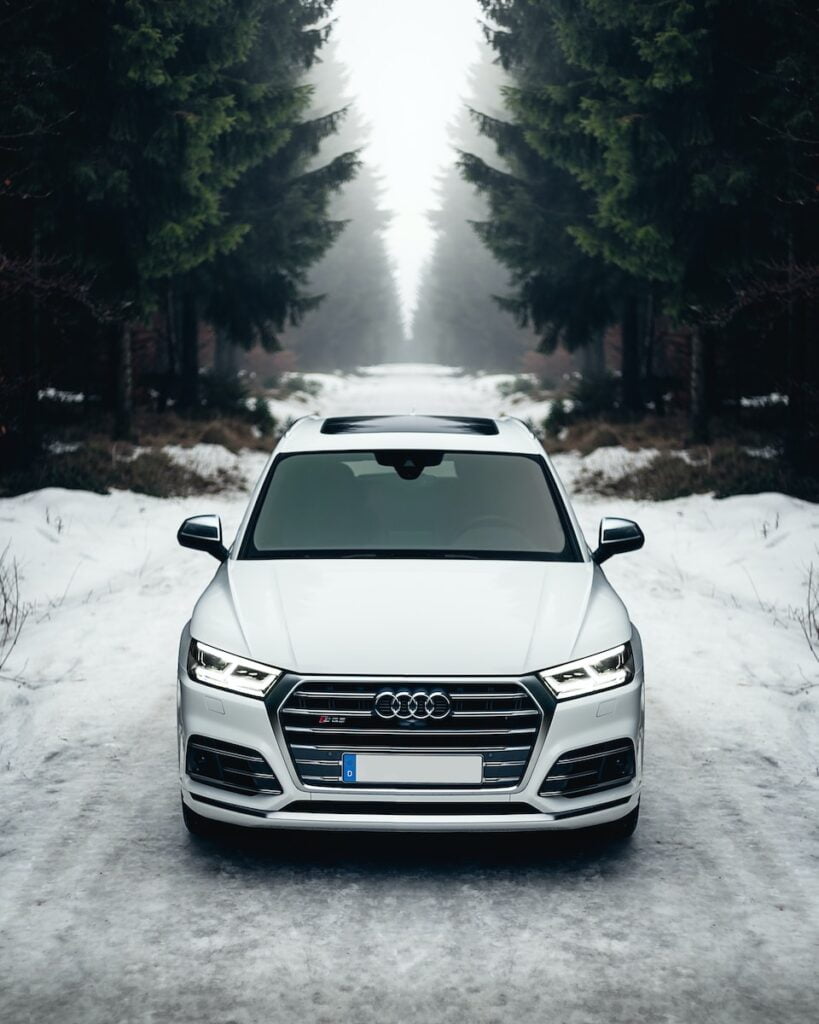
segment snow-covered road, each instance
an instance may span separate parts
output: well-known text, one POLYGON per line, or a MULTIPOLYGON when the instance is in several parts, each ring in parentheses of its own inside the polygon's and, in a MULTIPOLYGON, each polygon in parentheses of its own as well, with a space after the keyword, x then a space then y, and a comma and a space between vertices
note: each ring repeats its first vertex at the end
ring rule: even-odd
MULTIPOLYGON (((0 680, 0 1017, 11 1024, 282 1022, 471 1022, 802 1024, 816 1020, 819 1003, 818 669, 792 611, 804 606, 806 569, 819 561, 819 508, 777 494, 714 501, 703 496, 656 505, 580 497, 575 505, 590 539, 602 514, 618 511, 640 520, 649 539, 643 551, 611 561, 606 569, 642 631, 648 667, 646 777, 640 826, 632 843, 609 849, 581 848, 542 836, 412 837, 282 834, 230 845, 193 842, 182 829, 176 780, 174 671, 178 634, 215 564, 174 544, 179 520, 200 510, 221 513, 228 535, 238 522, 247 496, 176 500, 49 490, 0 502, 0 543, 20 562, 25 598, 36 604, 0 680)), ((492 414, 502 407, 490 380, 399 367, 331 381, 310 405, 330 413, 410 410, 492 414)), ((568 454, 555 460, 569 483, 582 461, 568 454)), ((259 454, 242 456, 251 476, 262 468, 259 454)))

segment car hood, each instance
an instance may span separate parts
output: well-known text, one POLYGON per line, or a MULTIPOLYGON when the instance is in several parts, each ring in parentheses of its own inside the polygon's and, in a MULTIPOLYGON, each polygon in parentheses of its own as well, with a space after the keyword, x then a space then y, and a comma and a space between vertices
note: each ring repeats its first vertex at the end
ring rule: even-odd
POLYGON ((566 563, 527 561, 352 559, 230 560, 223 564, 196 606, 191 624, 192 636, 224 650, 300 673, 403 675, 514 675, 532 671, 606 649, 629 638, 630 626, 626 610, 598 567, 590 562, 566 563))

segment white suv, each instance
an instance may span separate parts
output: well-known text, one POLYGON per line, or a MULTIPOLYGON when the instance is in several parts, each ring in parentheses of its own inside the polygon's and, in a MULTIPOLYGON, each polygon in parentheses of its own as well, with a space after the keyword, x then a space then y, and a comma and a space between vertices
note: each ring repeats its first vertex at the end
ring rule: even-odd
POLYGON ((257 485, 233 545, 224 548, 218 516, 188 518, 177 535, 181 545, 209 552, 221 562, 182 633, 178 670, 178 733, 183 812, 188 829, 202 835, 220 824, 275 828, 447 831, 567 829, 596 826, 618 837, 632 834, 639 811, 644 711, 643 661, 639 634, 599 565, 611 555, 643 546, 643 533, 629 520, 603 519, 597 551, 590 553, 561 484, 536 437, 518 420, 416 415, 301 419, 282 437, 257 485))

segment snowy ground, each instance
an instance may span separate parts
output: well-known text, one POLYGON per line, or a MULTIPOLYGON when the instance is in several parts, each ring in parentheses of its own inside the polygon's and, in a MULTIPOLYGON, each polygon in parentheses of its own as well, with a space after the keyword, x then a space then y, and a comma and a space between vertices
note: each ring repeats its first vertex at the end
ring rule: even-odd
POLYGON ((534 401, 526 395, 516 393, 504 398, 499 397, 499 386, 510 386, 516 379, 514 375, 504 374, 465 375, 457 369, 435 365, 401 364, 388 366, 363 368, 355 375, 309 373, 302 376, 322 389, 317 397, 299 393, 285 401, 270 401, 271 412, 282 423, 312 412, 319 412, 325 415, 345 415, 402 412, 496 415, 502 412, 520 418, 539 427, 549 411, 551 401, 534 401))
MULTIPOLYGON (((819 507, 774 494, 714 501, 705 495, 658 505, 580 497, 576 506, 590 540, 601 515, 617 511, 640 520, 649 539, 643 552, 613 560, 606 569, 643 633, 648 669, 646 778, 640 827, 632 843, 614 849, 579 848, 541 836, 445 838, 276 834, 266 841, 216 845, 191 841, 182 828, 175 775, 174 670, 178 633, 215 563, 174 544, 179 520, 198 511, 219 512, 229 535, 241 516, 245 495, 175 500, 48 490, 0 502, 0 549, 10 542, 33 610, 0 680, 0 765, 3 797, 0 836, 0 1011, 7 1022, 237 1022, 479 1022, 804 1024, 817 1019, 819 920, 817 700, 819 671, 793 614, 804 605, 807 568, 819 564, 819 507)), ((406 367, 337 379, 303 411, 362 412, 417 410, 491 414, 501 409, 490 380, 406 367)), ((555 461, 569 482, 582 464, 578 456, 562 455, 555 461)), ((244 456, 249 476, 259 472, 259 454, 244 456)))

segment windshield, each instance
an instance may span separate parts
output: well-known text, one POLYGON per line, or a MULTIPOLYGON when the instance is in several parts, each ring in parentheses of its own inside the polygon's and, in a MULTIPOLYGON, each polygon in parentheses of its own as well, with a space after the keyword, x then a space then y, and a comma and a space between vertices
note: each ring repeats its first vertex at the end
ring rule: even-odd
POLYGON ((581 560, 560 499, 540 458, 528 455, 420 450, 298 453, 278 458, 254 510, 240 558, 307 557, 443 557, 512 558, 563 561, 581 560))

